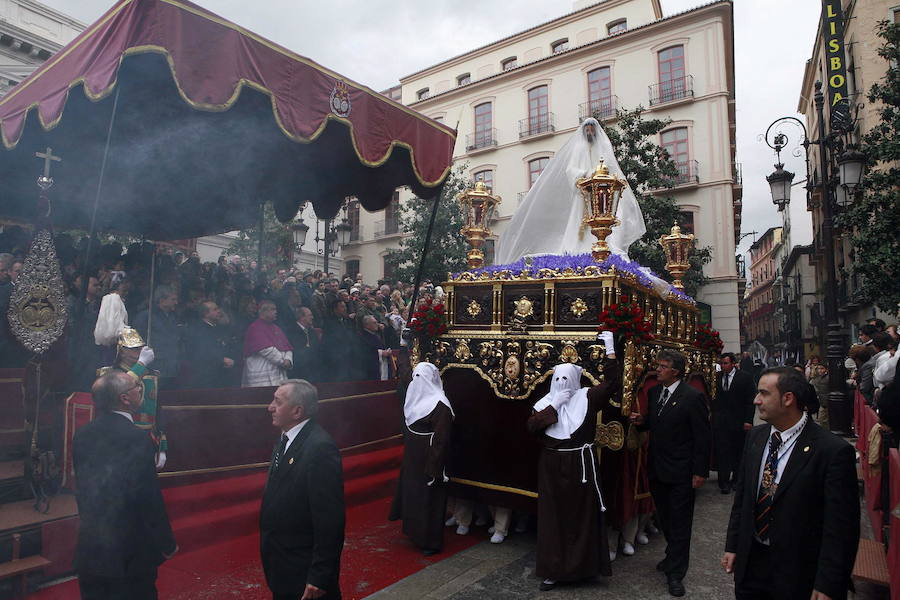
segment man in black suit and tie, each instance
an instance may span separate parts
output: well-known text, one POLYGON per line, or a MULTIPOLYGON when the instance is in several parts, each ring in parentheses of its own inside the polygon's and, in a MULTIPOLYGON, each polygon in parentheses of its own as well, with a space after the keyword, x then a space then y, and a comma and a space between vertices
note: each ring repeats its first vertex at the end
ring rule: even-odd
POLYGON ((143 401, 143 388, 140 380, 129 372, 111 370, 95 381, 92 392, 97 415, 93 421, 76 432, 73 444, 73 459, 77 485, 77 502, 80 520, 74 567, 78 574, 82 600, 109 600, 127 598, 134 600, 154 600, 158 597, 155 583, 159 564, 174 555, 177 550, 156 474, 156 449, 146 432, 134 425, 132 415, 139 410, 143 401))
POLYGON ((343 549, 345 518, 341 456, 333 440, 316 422, 315 417, 318 407, 317 389, 307 381, 292 378, 278 387, 268 408, 274 425, 282 431, 280 442, 276 445, 262 502, 260 521, 260 544, 263 569, 274 600, 318 599, 337 600, 341 598, 339 586, 340 555, 343 549))
POLYGON ((321 345, 318 335, 313 326, 314 319, 312 311, 308 307, 302 306, 296 309, 296 322, 290 327, 285 330, 289 340, 294 349, 293 367, 288 374, 293 378, 298 378, 310 381, 318 381, 322 379, 320 357, 321 345))
POLYGON ((767 424, 756 426, 747 436, 743 461, 738 475, 722 563, 726 573, 735 573, 735 598, 739 600, 846 600, 861 528, 854 448, 844 440, 818 426, 807 414, 803 405, 806 383, 803 375, 789 367, 776 367, 763 371, 755 400, 760 416, 767 424))
POLYGON ((666 556, 656 567, 666 574, 668 591, 673 596, 684 596, 683 579, 688 569, 695 490, 702 486, 708 475, 710 447, 710 427, 707 406, 703 394, 682 380, 686 366, 686 357, 679 352, 665 349, 656 354, 658 384, 649 391, 648 415, 632 413, 631 419, 640 430, 650 430, 648 472, 651 492, 657 511, 657 516, 667 542, 666 556))
POLYGON ((717 393, 712 412, 712 426, 716 459, 718 470, 718 483, 721 493, 726 494, 731 492, 733 482, 736 476, 746 433, 752 426, 755 408, 753 403, 756 392, 753 376, 737 368, 736 359, 734 353, 723 353, 720 358, 721 371, 717 378, 717 393))

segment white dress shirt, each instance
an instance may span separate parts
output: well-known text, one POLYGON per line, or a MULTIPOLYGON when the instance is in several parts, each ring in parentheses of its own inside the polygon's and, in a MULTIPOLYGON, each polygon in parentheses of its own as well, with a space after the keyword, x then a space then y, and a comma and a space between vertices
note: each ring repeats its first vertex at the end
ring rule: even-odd
POLYGON ((732 382, 736 369, 733 368, 729 373, 723 373, 722 380, 722 384, 723 390, 727 391, 731 389, 732 382))
MULTIPOLYGON (((799 421, 785 431, 780 432, 782 441, 782 444, 778 451, 778 460, 776 464, 776 471, 773 483, 778 484, 793 451, 794 447, 807 420, 807 413, 804 412, 799 421)), ((770 450, 771 436, 777 429, 771 425, 759 468, 758 476, 757 495, 758 495, 767 458, 770 450)))
POLYGON ((294 426, 287 431, 282 433, 288 438, 285 448, 285 454, 290 447, 292 443, 309 419, 307 419, 294 426))
POLYGON ((128 412, 124 411, 111 411, 117 414, 121 415, 128 419, 131 423, 134 423, 134 419, 132 414, 128 412))

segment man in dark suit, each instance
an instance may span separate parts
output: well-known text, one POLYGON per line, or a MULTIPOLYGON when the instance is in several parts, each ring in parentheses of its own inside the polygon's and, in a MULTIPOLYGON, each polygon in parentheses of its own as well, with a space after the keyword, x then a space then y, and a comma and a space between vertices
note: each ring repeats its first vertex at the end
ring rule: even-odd
POLYGON ((205 301, 199 305, 200 317, 189 324, 185 338, 185 348, 189 363, 189 380, 185 387, 200 389, 220 388, 229 387, 229 379, 235 363, 229 348, 228 331, 220 325, 225 315, 214 301, 205 301))
POLYGON ((667 542, 666 556, 656 567, 666 574, 668 591, 673 596, 684 596, 683 579, 688 569, 695 490, 702 486, 708 475, 710 447, 710 426, 707 406, 703 394, 682 380, 686 366, 686 357, 679 352, 665 349, 656 354, 658 385, 650 390, 647 416, 632 412, 631 419, 640 430, 650 430, 648 473, 651 493, 657 510, 657 516, 667 542))
POLYGON ((321 367, 321 343, 317 333, 313 327, 314 318, 311 309, 301 305, 296 312, 296 322, 285 331, 293 348, 293 367, 288 374, 293 378, 304 379, 311 382, 318 381, 322 378, 321 367))
POLYGON ((729 522, 722 565, 727 573, 735 573, 735 597, 739 600, 763 599, 780 600, 846 600, 859 539, 860 517, 854 448, 845 441, 820 427, 806 414, 802 403, 805 387, 804 376, 788 366, 765 370, 758 383, 758 393, 755 400, 760 416, 767 424, 757 426, 748 434, 729 522))
POLYGON ((720 358, 721 371, 717 378, 717 393, 712 413, 712 426, 718 471, 718 484, 722 494, 731 493, 733 481, 736 476, 746 433, 752 426, 755 408, 753 402, 756 392, 753 376, 737 368, 735 355, 731 353, 723 353, 720 358))
POLYGON ((315 599, 337 600, 341 598, 339 586, 340 556, 343 548, 345 517, 341 457, 333 440, 316 422, 315 417, 318 407, 317 389, 307 381, 292 378, 278 387, 268 408, 274 425, 282 431, 280 443, 276 445, 262 502, 260 521, 261 558, 267 582, 275 600, 315 599))
POLYGON ((139 410, 143 399, 142 382, 130 373, 112 370, 97 379, 92 388, 97 415, 93 421, 77 431, 74 438, 73 457, 77 486, 77 502, 80 520, 75 560, 82 600, 99 600, 127 598, 135 600, 154 600, 158 597, 155 585, 158 566, 177 551, 156 474, 155 457, 156 449, 147 434, 133 424, 132 414, 139 410))

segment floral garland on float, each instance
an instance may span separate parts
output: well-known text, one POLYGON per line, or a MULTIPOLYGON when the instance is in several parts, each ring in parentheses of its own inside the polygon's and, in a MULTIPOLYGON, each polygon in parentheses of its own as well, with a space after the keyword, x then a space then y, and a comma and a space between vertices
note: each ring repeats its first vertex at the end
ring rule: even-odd
POLYGON ((705 323, 698 326, 694 343, 695 347, 718 354, 722 352, 724 345, 717 330, 713 329, 710 324, 705 323))
POLYGON ((436 302, 430 297, 426 297, 423 301, 419 303, 417 310, 413 313, 409 326, 413 333, 424 342, 428 342, 448 331, 446 310, 444 304, 440 302, 436 302))

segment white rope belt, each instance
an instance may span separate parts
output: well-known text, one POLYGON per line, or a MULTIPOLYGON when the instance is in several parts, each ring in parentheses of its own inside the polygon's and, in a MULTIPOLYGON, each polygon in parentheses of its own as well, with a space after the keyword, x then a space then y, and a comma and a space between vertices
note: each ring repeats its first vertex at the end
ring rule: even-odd
MULTIPOLYGON (((425 436, 429 437, 429 446, 433 446, 433 439, 435 432, 418 432, 412 429, 407 425, 406 427, 409 432, 416 435, 421 436, 425 436)), ((443 469, 442 478, 444 483, 448 482, 449 479, 446 473, 446 469, 443 469)), ((432 486, 435 481, 434 477, 431 481, 427 482, 426 486, 432 486)))
POLYGON ((598 479, 596 467, 596 463, 593 459, 592 450, 594 443, 587 443, 577 448, 568 448, 564 449, 554 448, 547 449, 559 452, 580 452, 582 471, 582 483, 587 483, 586 477, 587 473, 585 457, 585 451, 588 451, 588 459, 591 465, 593 474, 593 483, 599 499, 601 511, 605 513, 606 509, 598 483, 598 479))

